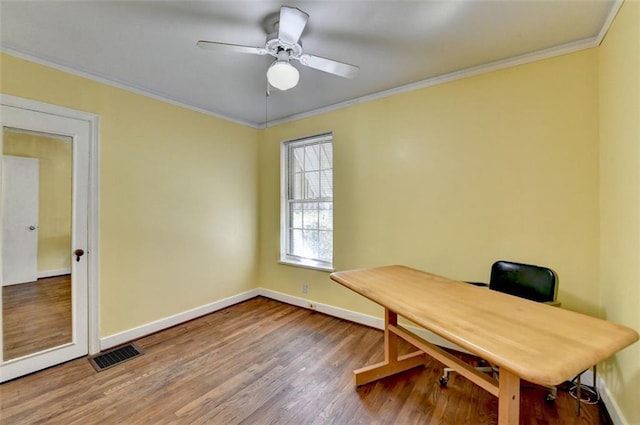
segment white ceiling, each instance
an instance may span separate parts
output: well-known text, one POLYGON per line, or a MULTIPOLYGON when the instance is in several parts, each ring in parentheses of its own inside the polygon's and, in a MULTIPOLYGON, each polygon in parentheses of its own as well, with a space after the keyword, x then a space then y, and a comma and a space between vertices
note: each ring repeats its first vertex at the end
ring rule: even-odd
POLYGON ((402 1, 204 1, 42 1, 1 1, 0 6, 0 46, 4 51, 140 91, 200 110, 256 126, 294 116, 301 116, 366 97, 381 95, 398 88, 413 87, 488 64, 492 66, 581 49, 598 44, 619 5, 620 0, 402 1), (267 26, 282 5, 297 7, 311 15, 301 39, 305 52, 361 66, 358 78, 348 80, 294 64, 301 73, 299 86, 285 92, 272 91, 266 103, 266 70, 273 57, 200 50, 195 44, 199 39, 264 47, 267 26))

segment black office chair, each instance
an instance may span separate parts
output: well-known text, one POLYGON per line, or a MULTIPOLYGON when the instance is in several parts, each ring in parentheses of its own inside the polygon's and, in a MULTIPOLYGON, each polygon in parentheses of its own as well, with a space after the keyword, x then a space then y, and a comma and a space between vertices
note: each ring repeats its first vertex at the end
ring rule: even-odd
POLYGON ((549 268, 506 261, 497 261, 492 266, 489 287, 490 289, 531 300, 555 305, 560 304, 556 301, 557 291, 557 276, 555 272, 549 268))
MULTIPOLYGON (((488 286, 490 290, 494 290, 523 298, 556 306, 561 305, 556 299, 557 293, 557 274, 549 268, 506 261, 497 261, 492 266, 489 284, 477 282, 468 282, 478 286, 488 286)), ((497 379, 498 369, 495 365, 476 367, 479 371, 492 373, 497 379)), ((448 376, 454 370, 446 367, 439 381, 441 386, 446 386, 448 382, 448 376)), ((549 387, 550 392, 546 397, 547 402, 553 402, 556 398, 558 390, 554 387, 549 387)))

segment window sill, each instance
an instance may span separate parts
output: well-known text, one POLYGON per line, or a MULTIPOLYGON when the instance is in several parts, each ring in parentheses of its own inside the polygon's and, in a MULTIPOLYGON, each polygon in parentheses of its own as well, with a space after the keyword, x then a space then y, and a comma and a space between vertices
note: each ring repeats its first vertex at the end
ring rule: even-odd
POLYGON ((315 262, 309 261, 305 261, 307 262, 284 259, 278 261, 279 264, 304 268, 321 271, 329 272, 333 272, 336 270, 331 266, 327 266, 315 262))

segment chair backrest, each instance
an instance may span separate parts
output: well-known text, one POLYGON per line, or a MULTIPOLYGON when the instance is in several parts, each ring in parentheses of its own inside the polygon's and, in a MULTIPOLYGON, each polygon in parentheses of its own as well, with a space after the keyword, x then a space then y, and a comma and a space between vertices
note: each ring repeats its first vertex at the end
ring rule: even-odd
POLYGON ((492 265, 490 281, 489 285, 490 289, 532 300, 540 302, 550 302, 555 301, 557 290, 557 276, 555 272, 549 268, 506 261, 497 261, 492 265))

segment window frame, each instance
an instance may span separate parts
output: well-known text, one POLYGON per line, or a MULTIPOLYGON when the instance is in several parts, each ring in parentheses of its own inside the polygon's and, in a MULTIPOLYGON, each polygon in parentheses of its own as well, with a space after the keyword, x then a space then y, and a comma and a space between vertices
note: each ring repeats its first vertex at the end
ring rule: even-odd
MULTIPOLYGON (((333 181, 333 135, 331 131, 323 134, 288 140, 281 142, 280 162, 281 184, 280 209, 281 213, 280 234, 280 259, 278 263, 325 271, 334 271, 333 264, 333 243, 334 239, 333 218, 333 186, 330 197, 319 197, 308 199, 294 199, 291 195, 290 165, 293 147, 307 146, 316 144, 320 145, 329 142, 332 148, 331 158, 331 181, 333 181), (331 219, 331 260, 327 261, 317 258, 311 258, 293 254, 292 251, 291 232, 294 227, 290 226, 292 221, 290 203, 326 203, 331 203, 332 214, 331 219)), ((318 231, 323 231, 318 224, 314 229, 318 231)), ((320 162, 317 169, 321 173, 320 162)))

